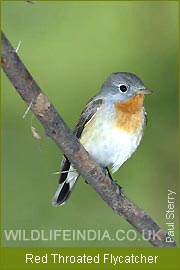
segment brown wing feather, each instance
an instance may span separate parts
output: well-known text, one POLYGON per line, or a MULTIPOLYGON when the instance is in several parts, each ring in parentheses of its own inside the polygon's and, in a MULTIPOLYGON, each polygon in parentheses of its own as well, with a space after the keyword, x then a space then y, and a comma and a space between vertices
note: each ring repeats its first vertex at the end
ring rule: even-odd
POLYGON ((103 101, 102 99, 94 100, 92 99, 86 106, 84 110, 82 111, 80 119, 78 123, 75 128, 73 133, 75 134, 77 138, 80 138, 85 125, 94 115, 101 106, 103 101))
MULTIPOLYGON (((83 111, 82 111, 79 122, 78 123, 74 129, 73 133, 75 134, 78 139, 80 138, 85 125, 94 115, 101 106, 103 101, 102 100, 102 99, 95 100, 91 99, 88 103, 83 111)), ((61 167, 61 171, 68 171, 70 167, 71 164, 69 160, 64 156, 61 167)), ((68 173, 64 173, 60 175, 59 183, 63 183, 66 180, 68 173)))

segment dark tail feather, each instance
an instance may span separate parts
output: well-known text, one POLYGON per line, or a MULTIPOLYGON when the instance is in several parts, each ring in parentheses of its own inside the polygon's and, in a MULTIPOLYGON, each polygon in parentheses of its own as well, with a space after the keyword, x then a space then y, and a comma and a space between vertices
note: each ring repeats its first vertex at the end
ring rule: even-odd
POLYGON ((70 195, 74 187, 79 175, 78 175, 76 171, 75 172, 69 161, 65 156, 60 167, 62 167, 61 172, 67 172, 65 173, 61 173, 59 181, 59 185, 55 194, 52 200, 52 204, 55 206, 62 205, 66 202, 70 195))
POLYGON ((57 190, 53 198, 52 203, 54 206, 63 205, 66 201, 68 198, 70 194, 72 189, 70 189, 70 184, 65 182, 61 184, 60 183, 57 190))
POLYGON ((52 200, 52 204, 55 206, 62 205, 66 202, 70 195, 74 187, 79 175, 78 176, 77 172, 69 172, 66 179, 63 183, 60 183, 54 196, 52 200))

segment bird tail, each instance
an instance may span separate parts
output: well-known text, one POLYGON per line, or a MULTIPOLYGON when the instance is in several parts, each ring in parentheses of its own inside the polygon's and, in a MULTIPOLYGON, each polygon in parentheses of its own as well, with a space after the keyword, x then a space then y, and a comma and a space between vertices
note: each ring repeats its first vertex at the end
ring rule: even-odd
MULTIPOLYGON (((55 206, 60 206, 64 204, 66 204, 65 203, 69 197, 74 187, 79 176, 77 172, 76 173, 73 168, 69 163, 70 168, 68 173, 65 174, 67 175, 61 174, 59 185, 55 194, 52 200, 52 204, 55 206)), ((66 167, 67 169, 67 166, 66 167)))

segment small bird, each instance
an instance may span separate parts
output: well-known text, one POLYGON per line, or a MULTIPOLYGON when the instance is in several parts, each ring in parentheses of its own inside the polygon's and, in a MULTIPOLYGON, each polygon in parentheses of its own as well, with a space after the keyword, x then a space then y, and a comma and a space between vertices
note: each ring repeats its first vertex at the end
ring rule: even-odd
MULTIPOLYGON (((85 148, 94 160, 102 167, 103 171, 111 177, 108 167, 110 164, 112 173, 116 172, 127 159, 130 158, 133 153, 137 148, 142 138, 144 128, 147 122, 147 115, 143 103, 145 94, 150 94, 152 91, 146 88, 141 80, 134 74, 126 72, 117 72, 112 74, 103 84, 99 93, 90 100, 81 114, 79 121, 74 130, 74 134, 85 148)), ((78 172, 73 167, 68 159, 64 156, 61 165, 61 173, 58 188, 53 198, 52 203, 54 205, 63 205, 67 200, 76 183, 79 176, 78 172)))

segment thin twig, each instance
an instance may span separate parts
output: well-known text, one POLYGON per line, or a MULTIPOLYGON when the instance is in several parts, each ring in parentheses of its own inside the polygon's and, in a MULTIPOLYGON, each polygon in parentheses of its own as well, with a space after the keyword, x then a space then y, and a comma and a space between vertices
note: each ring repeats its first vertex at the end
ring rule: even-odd
POLYGON ((105 176, 101 169, 90 157, 78 140, 72 133, 54 107, 43 93, 22 62, 3 33, 2 35, 2 57, 1 62, 4 71, 16 90, 29 107, 32 102, 31 109, 42 124, 47 135, 52 139, 68 158, 73 165, 82 176, 96 191, 107 204, 120 216, 126 220, 138 231, 145 237, 149 238, 149 242, 156 247, 175 247, 176 245, 175 241, 156 224, 151 217, 147 215, 144 211, 123 194, 120 191, 120 187, 107 176, 105 176), (171 239, 168 243, 167 239, 171 239))
POLYGON ((28 113, 32 105, 32 100, 24 113, 22 118, 24 119, 28 113))
POLYGON ((19 50, 21 45, 21 40, 20 40, 15 51, 17 54, 19 50))
POLYGON ((51 174, 55 175, 58 175, 68 173, 78 171, 75 169, 70 170, 60 171, 58 171, 51 174))

